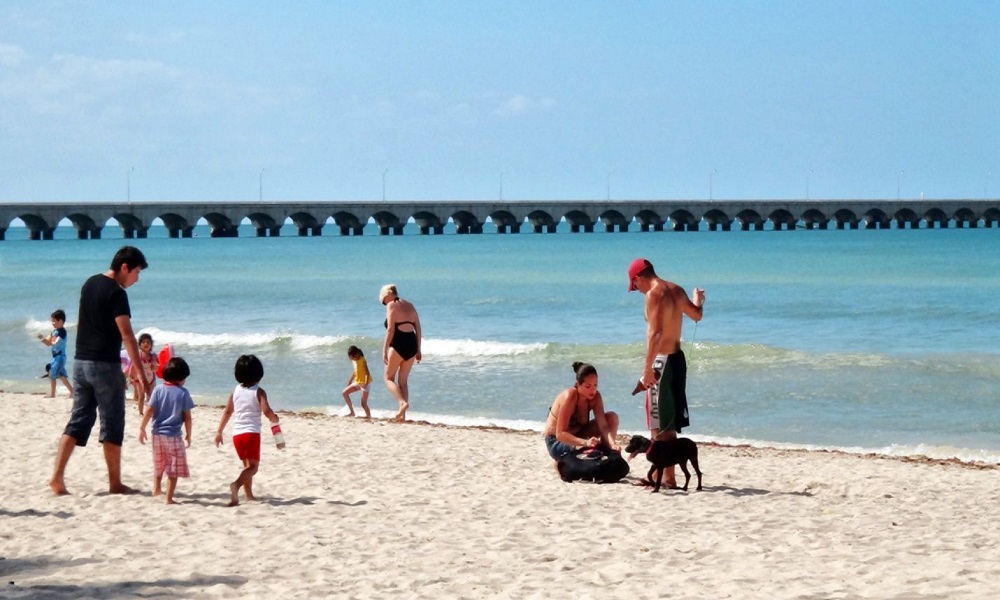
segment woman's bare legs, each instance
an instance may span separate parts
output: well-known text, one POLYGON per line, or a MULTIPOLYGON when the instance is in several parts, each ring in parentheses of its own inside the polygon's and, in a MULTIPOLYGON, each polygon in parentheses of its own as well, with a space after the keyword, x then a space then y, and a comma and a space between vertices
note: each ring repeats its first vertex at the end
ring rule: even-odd
POLYGON ((393 348, 388 351, 388 362, 385 367, 384 376, 385 385, 391 394, 396 398, 400 408, 393 420, 400 421, 405 420, 405 413, 409 406, 408 399, 408 377, 414 362, 414 358, 404 361, 400 355, 393 348))

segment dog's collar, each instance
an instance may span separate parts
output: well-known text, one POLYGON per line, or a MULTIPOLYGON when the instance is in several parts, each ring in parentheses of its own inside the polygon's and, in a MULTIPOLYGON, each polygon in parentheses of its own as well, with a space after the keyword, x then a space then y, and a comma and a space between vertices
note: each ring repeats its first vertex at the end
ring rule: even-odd
POLYGON ((651 440, 649 444, 645 453, 648 456, 653 448, 654 444, 655 444, 655 440, 651 440))

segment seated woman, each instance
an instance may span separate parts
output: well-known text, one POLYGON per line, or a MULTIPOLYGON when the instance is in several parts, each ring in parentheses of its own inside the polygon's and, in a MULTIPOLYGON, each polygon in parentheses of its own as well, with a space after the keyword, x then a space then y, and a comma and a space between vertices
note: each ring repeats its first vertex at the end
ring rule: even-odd
POLYGON ((595 367, 587 363, 575 362, 573 368, 576 375, 576 385, 559 393, 550 409, 543 432, 547 449, 551 457, 556 460, 578 448, 604 446, 615 451, 621 451, 616 441, 619 420, 616 412, 605 412, 601 395, 598 389, 598 375, 595 367), (589 419, 593 412, 593 420, 589 419))

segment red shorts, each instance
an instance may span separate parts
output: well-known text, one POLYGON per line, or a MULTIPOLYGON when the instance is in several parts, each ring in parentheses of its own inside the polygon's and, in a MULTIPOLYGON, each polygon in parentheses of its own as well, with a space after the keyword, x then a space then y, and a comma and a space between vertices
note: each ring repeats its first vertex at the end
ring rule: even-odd
POLYGON ((261 435, 258 433, 244 433, 233 436, 232 440, 238 456, 242 460, 251 460, 259 462, 260 458, 261 440, 261 435))
POLYGON ((186 457, 185 443, 182 437, 165 436, 153 434, 152 441, 154 468, 154 475, 157 479, 164 475, 171 479, 182 477, 189 477, 189 469, 186 457))

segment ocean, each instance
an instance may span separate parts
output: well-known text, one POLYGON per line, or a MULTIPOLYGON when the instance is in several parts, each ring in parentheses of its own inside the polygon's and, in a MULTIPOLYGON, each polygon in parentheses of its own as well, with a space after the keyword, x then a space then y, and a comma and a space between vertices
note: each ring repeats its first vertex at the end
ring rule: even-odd
POLYGON ((70 227, 59 227, 55 241, 28 241, 12 227, 0 245, 0 390, 47 393, 48 381, 40 379, 49 352, 34 336, 50 330, 48 315, 56 308, 67 310, 70 350, 74 345, 80 286, 89 275, 103 271, 123 242, 141 247, 151 265, 129 291, 135 330, 153 334, 156 350, 168 343, 192 365, 187 386, 198 404, 222 405, 235 383, 232 372, 238 354, 257 353, 266 368, 262 383, 276 409, 346 413, 341 393, 352 371, 346 348, 356 344, 366 353, 375 376, 370 403, 376 416, 392 416, 397 406, 380 381, 384 310, 376 296, 381 285, 392 282, 418 309, 424 330, 423 361, 412 371, 410 418, 450 424, 489 425, 540 431, 551 400, 573 381, 572 362, 593 362, 607 409, 619 412, 624 432, 644 431, 642 396, 630 397, 644 352, 643 297, 627 293, 626 269, 633 257, 648 257, 661 275, 688 289, 706 289, 705 319, 684 325, 683 347, 688 356, 691 425, 683 434, 701 441, 1000 462, 1000 269, 1000 233, 995 229, 714 232, 567 233, 541 233, 417 236, 411 223, 403 236, 299 237, 286 225, 280 238, 210 238, 203 224, 191 239, 169 239, 162 227, 152 227, 149 239, 123 241, 109 225, 102 240, 75 240, 70 227))

